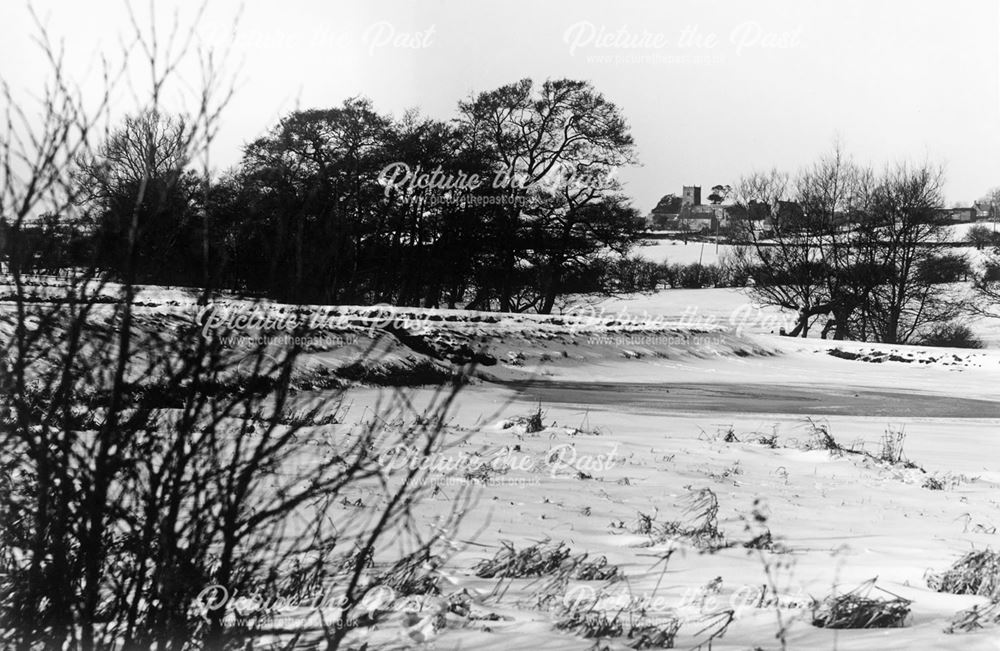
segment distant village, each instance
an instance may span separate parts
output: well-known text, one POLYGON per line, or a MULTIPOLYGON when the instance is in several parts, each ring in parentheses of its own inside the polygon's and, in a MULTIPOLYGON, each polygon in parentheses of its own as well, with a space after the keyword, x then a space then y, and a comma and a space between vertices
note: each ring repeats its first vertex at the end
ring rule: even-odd
MULTIPOLYGON (((731 220, 746 217, 759 224, 762 231, 770 228, 772 219, 780 219, 785 216, 792 217, 801 212, 800 206, 794 201, 778 201, 778 206, 768 206, 764 204, 752 204, 747 208, 733 203, 728 199, 731 192, 730 186, 716 185, 711 188, 711 193, 707 195, 708 203, 702 203, 702 186, 683 186, 681 196, 672 193, 664 196, 646 217, 646 225, 649 230, 662 231, 678 231, 696 233, 715 233, 728 227, 731 220)), ((1000 206, 985 200, 973 202, 972 207, 955 207, 942 210, 940 214, 948 221, 956 224, 996 220, 1000 214, 1000 206)))

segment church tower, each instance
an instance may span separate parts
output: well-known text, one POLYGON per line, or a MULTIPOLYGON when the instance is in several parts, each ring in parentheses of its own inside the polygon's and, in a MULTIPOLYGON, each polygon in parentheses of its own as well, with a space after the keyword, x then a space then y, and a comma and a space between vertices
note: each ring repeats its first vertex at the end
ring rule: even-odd
POLYGON ((687 206, 701 206, 701 186, 683 186, 682 203, 687 206))

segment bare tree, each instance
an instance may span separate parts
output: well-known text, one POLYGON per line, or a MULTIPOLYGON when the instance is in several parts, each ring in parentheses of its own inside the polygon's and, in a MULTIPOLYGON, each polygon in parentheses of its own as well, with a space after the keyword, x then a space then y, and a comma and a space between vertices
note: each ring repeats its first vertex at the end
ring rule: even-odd
POLYGON ((949 239, 949 225, 941 218, 943 170, 928 164, 916 165, 899 164, 887 168, 880 177, 874 189, 867 233, 872 253, 883 270, 879 281, 868 295, 860 320, 860 328, 872 339, 886 343, 908 343, 926 333, 927 329, 951 320, 968 309, 955 291, 935 281, 921 272, 943 249, 949 239))
MULTIPOLYGON (((587 82, 567 79, 548 80, 536 89, 530 78, 479 95, 460 105, 461 123, 469 148, 486 152, 500 183, 499 191, 510 200, 496 211, 493 227, 496 233, 496 250, 490 252, 495 287, 483 287, 468 307, 487 307, 494 292, 501 310, 508 311, 538 306, 537 296, 529 299, 528 305, 518 305, 514 297, 523 284, 515 280, 525 262, 523 253, 532 249, 532 229, 556 232, 555 243, 564 243, 575 228, 585 230, 587 221, 579 219, 583 206, 608 202, 614 215, 620 211, 619 185, 612 172, 618 167, 634 163, 634 143, 620 110, 587 82)), ((546 260, 542 281, 546 286, 540 304, 550 310, 561 266, 570 258, 562 249, 546 260)), ((633 222, 610 219, 627 241, 636 227, 633 222)))
POLYGON ((1000 318, 1000 249, 994 249, 982 267, 976 275, 973 286, 976 299, 972 303, 972 309, 977 314, 993 318, 1000 318))
POLYGON ((801 215, 792 212, 790 180, 786 174, 773 170, 766 173, 756 173, 740 179, 735 188, 735 204, 734 235, 741 245, 736 247, 727 264, 754 281, 748 292, 761 303, 796 311, 799 317, 791 336, 807 336, 810 321, 827 303, 818 247, 821 235, 806 227, 801 215))
POLYGON ((123 274, 128 267, 138 280, 166 282, 198 282, 204 278, 207 261, 202 258, 196 231, 204 227, 195 205, 202 181, 201 176, 191 168, 189 137, 194 137, 182 120, 153 109, 148 109, 134 116, 127 116, 94 153, 81 157, 76 172, 81 208, 91 226, 97 264, 104 270, 123 274), (132 233, 133 215, 136 228, 132 233))
POLYGON ((852 317, 878 279, 877 266, 873 250, 860 235, 859 225, 865 221, 871 198, 873 179, 871 171, 856 164, 847 157, 838 144, 833 152, 800 173, 796 181, 795 199, 802 212, 804 229, 815 238, 811 245, 817 254, 824 299, 815 303, 808 311, 815 315, 832 314, 833 318, 824 329, 823 336, 834 328, 834 339, 851 338, 850 325, 852 317))
POLYGON ((948 235, 947 226, 940 218, 942 172, 930 166, 895 165, 877 177, 872 171, 855 164, 838 148, 798 174, 793 181, 778 172, 751 175, 741 180, 736 189, 736 233, 742 244, 728 260, 733 269, 755 281, 748 292, 761 303, 798 311, 798 323, 789 335, 807 336, 811 320, 823 315, 832 315, 821 334, 825 337, 832 329, 835 339, 855 338, 890 343, 912 342, 961 312, 966 306, 932 269, 961 268, 962 262, 944 250, 948 235))

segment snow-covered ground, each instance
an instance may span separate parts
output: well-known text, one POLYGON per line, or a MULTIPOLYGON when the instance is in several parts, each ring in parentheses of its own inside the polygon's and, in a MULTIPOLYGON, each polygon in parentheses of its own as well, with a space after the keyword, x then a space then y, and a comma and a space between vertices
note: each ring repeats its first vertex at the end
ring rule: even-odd
MULTIPOLYGON (((662 239, 647 239, 633 249, 633 254, 643 259, 658 263, 667 262, 671 264, 691 264, 700 262, 704 264, 718 264, 734 247, 723 242, 716 243, 714 235, 707 235, 704 241, 690 240, 686 242, 682 238, 662 239)), ((994 225, 990 222, 978 222, 977 223, 951 225, 949 241, 959 245, 966 241, 968 231, 975 226, 985 226, 992 229, 994 225)), ((988 251, 969 246, 953 246, 950 251, 966 255, 974 266, 979 266, 984 261, 988 251)))
MULTIPOLYGON (((378 624, 352 633, 352 642, 374 648, 493 649, 626 649, 631 618, 654 624, 679 623, 674 648, 703 648, 728 620, 724 634, 710 642, 715 651, 783 648, 792 649, 867 650, 1000 649, 1000 625, 964 634, 943 632, 955 613, 989 601, 984 597, 938 593, 928 586, 925 574, 944 570, 968 550, 1000 546, 1000 392, 1000 349, 964 350, 786 338, 773 335, 775 312, 756 313, 739 290, 677 290, 608 300, 552 318, 470 313, 440 319, 418 309, 371 316, 370 308, 333 308, 354 320, 338 329, 353 335, 352 344, 309 351, 302 364, 338 366, 367 351, 381 364, 449 363, 459 351, 472 351, 489 361, 459 393, 446 420, 450 447, 437 453, 445 468, 454 457, 479 459, 487 469, 474 478, 476 499, 458 529, 448 532, 452 553, 442 568, 442 596, 392 604, 378 624), (510 543, 518 551, 545 540, 618 567, 617 580, 555 580, 555 574, 531 578, 482 578, 475 568, 510 543), (871 597, 909 599, 911 612, 902 628, 835 630, 812 625, 812 601, 852 590, 874 579, 871 597), (625 628, 595 641, 558 625, 572 610, 624 620, 625 628), (879 461, 885 436, 903 444, 902 462, 879 461), (416 333, 420 346, 380 329, 390 319, 416 333), (540 408, 542 429, 528 428, 528 416, 540 408), (447 609, 448 596, 468 602, 469 609, 447 609)), ((341 423, 311 430, 318 443, 338 441, 401 390, 357 385, 343 393, 304 391, 295 400, 345 405, 341 423)), ((161 327, 200 310, 185 291, 145 288, 138 298, 161 327)), ((416 511, 429 532, 452 505, 457 475, 440 475, 435 490, 416 511)), ((404 423, 441 395, 436 388, 406 389, 404 423)), ((342 497, 345 509, 380 502, 380 487, 372 485, 342 497)))
POLYGON ((703 264, 718 264, 719 260, 731 249, 731 245, 711 242, 691 241, 685 242, 680 239, 649 239, 634 249, 633 254, 650 261, 660 263, 665 262, 669 263, 690 264, 701 262, 703 264))
MULTIPOLYGON (((652 316, 696 326, 714 324, 738 329, 751 334, 779 334, 782 327, 791 332, 795 324, 795 315, 792 311, 756 304, 746 290, 739 288, 707 288, 703 289, 674 289, 648 293, 638 293, 603 299, 576 297, 571 301, 573 314, 652 316)), ((1000 319, 965 315, 962 319, 989 348, 1000 348, 1000 319)), ((822 323, 811 328, 809 337, 819 337, 822 330, 822 323)), ((1000 305, 994 311, 1000 315, 1000 305)))
MULTIPOLYGON (((433 644, 435 648, 487 648, 589 649, 595 643, 556 626, 569 607, 583 603, 608 616, 644 610, 649 622, 679 621, 675 648, 694 648, 705 641, 728 609, 734 618, 713 650, 773 649, 780 629, 789 649, 999 649, 1000 628, 951 635, 943 631, 956 612, 987 603, 986 598, 938 593, 926 585, 926 572, 944 570, 967 551, 996 545, 1000 514, 1000 449, 995 442, 1000 419, 1000 352, 875 345, 724 332, 709 327, 678 340, 679 329, 601 334, 511 322, 455 334, 443 325, 426 336, 437 345, 473 339, 499 363, 481 369, 480 380, 462 390, 449 416, 457 447, 446 453, 488 460, 491 471, 477 480, 477 502, 453 536, 455 553, 446 565, 447 593, 469 595, 473 614, 433 620, 441 601, 432 599, 422 617, 398 612, 358 638, 374 644, 433 644), (544 540, 617 566, 623 577, 616 581, 580 581, 554 586, 542 578, 479 578, 474 567, 511 543, 518 551, 544 540), (873 596, 895 595, 909 600, 911 612, 902 629, 834 630, 812 626, 812 600, 848 591, 874 579, 873 596), (692 500, 708 491, 718 503, 719 548, 707 551, 683 535, 662 535, 670 526, 698 521, 690 511, 692 500), (903 433, 906 464, 879 461, 883 436, 903 433), (768 550, 743 546, 768 531, 776 544, 768 550), (525 419, 540 406, 544 429, 529 432, 525 419), (821 445, 823 427, 846 451, 830 451, 821 445)), ((367 414, 386 397, 386 389, 360 388, 350 391, 351 414, 367 414)), ((427 526, 450 504, 444 476, 440 492, 426 505, 427 526)), ((414 413, 439 394, 424 388, 407 394, 414 413)), ((601 640, 601 648, 626 648, 631 641, 623 634, 601 640)), ((374 495, 358 494, 366 504, 374 495)))
MULTIPOLYGON (((734 620, 713 650, 773 649, 780 616, 789 649, 999 649, 1000 628, 957 635, 942 632, 956 612, 988 601, 984 598, 937 593, 926 586, 925 572, 943 570, 969 549, 996 546, 1000 514, 1000 448, 995 441, 1000 420, 1000 353, 876 346, 757 336, 751 345, 768 354, 740 355, 706 346, 673 348, 650 343, 602 349, 597 358, 558 338, 539 346, 509 372, 533 371, 541 383, 525 386, 480 382, 463 390, 452 414, 454 427, 466 437, 462 452, 497 461, 497 470, 478 486, 478 500, 455 535, 458 552, 448 564, 449 590, 468 592, 482 621, 454 621, 430 634, 436 648, 489 648, 588 649, 594 643, 555 628, 563 606, 598 596, 613 615, 627 595, 648 605, 651 618, 680 618, 675 648, 691 648, 704 641, 720 610, 733 609, 734 620), (537 602, 551 587, 542 579, 486 579, 475 576, 475 563, 492 557, 506 540, 520 550, 545 539, 617 565, 626 578, 616 582, 570 581, 544 606, 537 602), (895 594, 913 602, 905 628, 873 630, 829 630, 811 625, 811 599, 845 592, 877 577, 875 595, 895 594), (707 488, 718 501, 718 525, 728 546, 708 553, 682 536, 656 536, 656 523, 686 522, 692 497, 707 488), (918 467, 880 462, 866 455, 818 449, 816 427, 825 427, 843 447, 878 455, 884 434, 905 431, 904 456, 918 467), (529 415, 540 403, 546 429, 529 433, 517 418, 529 415), (767 530, 777 544, 770 550, 747 549, 744 544, 767 530), (707 392, 690 404, 682 398, 692 385, 707 392), (643 533, 643 514, 652 518, 654 534, 643 533), (585 388, 600 384, 596 393, 574 392, 573 382, 585 388), (781 394, 791 386, 798 394, 791 405, 781 394), (662 400, 643 398, 642 389, 661 392, 662 400), (860 354, 857 360, 831 355, 830 351, 860 354), (546 382, 558 390, 538 398, 546 382), (941 483, 943 490, 931 490, 929 478, 941 483), (759 601, 763 585, 771 596, 759 601)), ((373 642, 409 642, 415 630, 398 617, 367 636, 373 642)), ((352 391, 353 410, 370 409, 384 393, 379 389, 352 391)), ((490 346, 501 360, 523 343, 509 337, 490 346)), ((411 396, 417 411, 434 393, 422 389, 411 396)), ((627 648, 628 639, 602 640, 611 648, 627 648)), ((433 499, 447 505, 447 490, 433 499)))

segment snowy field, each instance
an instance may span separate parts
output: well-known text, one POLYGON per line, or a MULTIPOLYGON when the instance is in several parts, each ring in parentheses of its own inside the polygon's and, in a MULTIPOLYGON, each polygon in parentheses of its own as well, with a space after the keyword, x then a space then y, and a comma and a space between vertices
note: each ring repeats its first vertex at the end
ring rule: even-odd
MULTIPOLYGON (((733 619, 713 650, 779 649, 775 634, 784 628, 788 649, 998 649, 1000 629, 951 634, 942 632, 956 612, 987 603, 986 598, 935 592, 925 581, 926 572, 944 570, 968 550, 996 546, 1000 511, 1000 448, 996 443, 1000 407, 995 388, 1000 377, 1000 354, 795 340, 757 335, 745 347, 767 352, 742 356, 726 345, 671 346, 643 343, 607 347, 559 337, 541 343, 510 335, 490 346, 502 359, 521 351, 518 365, 487 369, 493 381, 481 381, 463 390, 452 414, 462 453, 491 460, 494 471, 479 482, 477 502, 464 519, 447 571, 451 589, 472 595, 475 623, 457 620, 440 629, 403 618, 366 636, 371 643, 399 644, 428 636, 438 648, 489 648, 589 649, 594 643, 556 628, 566 606, 593 601, 597 610, 613 615, 624 603, 643 604, 651 621, 679 620, 675 648, 693 648, 704 642, 723 611, 732 610, 733 619), (509 543, 519 550, 541 542, 559 543, 619 567, 621 578, 613 581, 573 581, 554 589, 544 578, 480 578, 473 568, 509 543), (831 630, 812 626, 812 600, 852 590, 874 579, 873 596, 895 595, 911 602, 905 627, 885 630, 831 630), (719 549, 707 549, 693 538, 667 534, 676 523, 692 522, 691 502, 708 490, 718 502, 719 549), (879 460, 882 438, 905 432, 904 464, 879 460), (524 419, 541 405, 544 429, 529 432, 524 419), (824 429, 849 452, 825 449, 818 439, 824 429), (766 550, 745 546, 767 532, 774 541, 766 550), (849 359, 828 354, 834 348, 861 356, 849 359), (531 384, 509 384, 527 374, 537 379, 531 384)), ((383 390, 360 389, 352 393, 353 409, 360 414, 384 397, 383 390)), ((628 648, 629 639, 602 639, 602 648, 628 648)), ((430 389, 412 393, 415 406, 431 400, 430 389)), ((447 488, 436 499, 447 505, 447 488)))
MULTIPOLYGON (((757 649, 860 650, 1000 649, 1000 625, 967 632, 944 632, 958 612, 990 603, 988 597, 935 591, 932 579, 970 551, 1000 547, 1000 393, 1000 351, 929 348, 785 338, 771 335, 778 313, 739 311, 748 300, 737 290, 673 290, 608 300, 554 318, 463 313, 446 322, 417 309, 405 311, 420 345, 397 338, 378 323, 356 324, 367 308, 337 308, 356 320, 340 329, 353 335, 350 345, 309 351, 302 364, 338 367, 366 350, 382 365, 447 364, 450 352, 473 349, 493 362, 478 367, 447 413, 448 446, 434 455, 443 468, 474 458, 474 473, 428 475, 436 488, 416 512, 429 532, 451 507, 456 482, 474 485, 474 497, 458 529, 448 532, 450 554, 441 567, 423 568, 442 577, 441 595, 387 595, 376 622, 350 633, 355 648, 497 649, 694 648, 734 651, 757 649), (905 605, 908 615, 894 628, 832 629, 813 625, 817 603, 851 591, 905 605), (538 554, 572 554, 546 569, 503 577, 505 545, 520 553, 534 545, 538 554)), ((406 395, 405 410, 385 416, 387 422, 412 420, 440 395, 433 387, 402 389, 357 384, 344 392, 303 391, 297 401, 342 406, 341 422, 311 429, 318 450, 344 439, 391 398, 406 395)), ((148 318, 163 328, 199 312, 189 292, 148 287, 138 297, 148 318)), ((345 511, 383 499, 378 484, 342 496, 345 511)), ((277 615, 305 627, 310 615, 300 610, 277 615)), ((376 569, 391 560, 376 558, 376 569)))
MULTIPOLYGON (((718 264, 732 250, 733 246, 725 243, 716 243, 714 236, 708 235, 705 241, 689 241, 685 243, 683 239, 647 239, 633 250, 633 254, 643 259, 658 263, 667 262, 671 264, 692 264, 700 262, 704 264, 718 264)), ((993 223, 980 222, 950 226, 949 240, 955 244, 964 244, 969 230, 975 226, 993 227, 993 223)), ((981 264, 987 251, 978 251, 972 246, 957 246, 952 249, 953 252, 965 254, 974 266, 981 264)))
POLYGON ((704 264, 718 264, 719 260, 731 249, 731 245, 710 242, 690 241, 686 243, 682 240, 672 239, 649 239, 642 245, 635 247, 633 254, 650 261, 659 263, 666 262, 670 263, 691 264, 700 262, 704 264))

